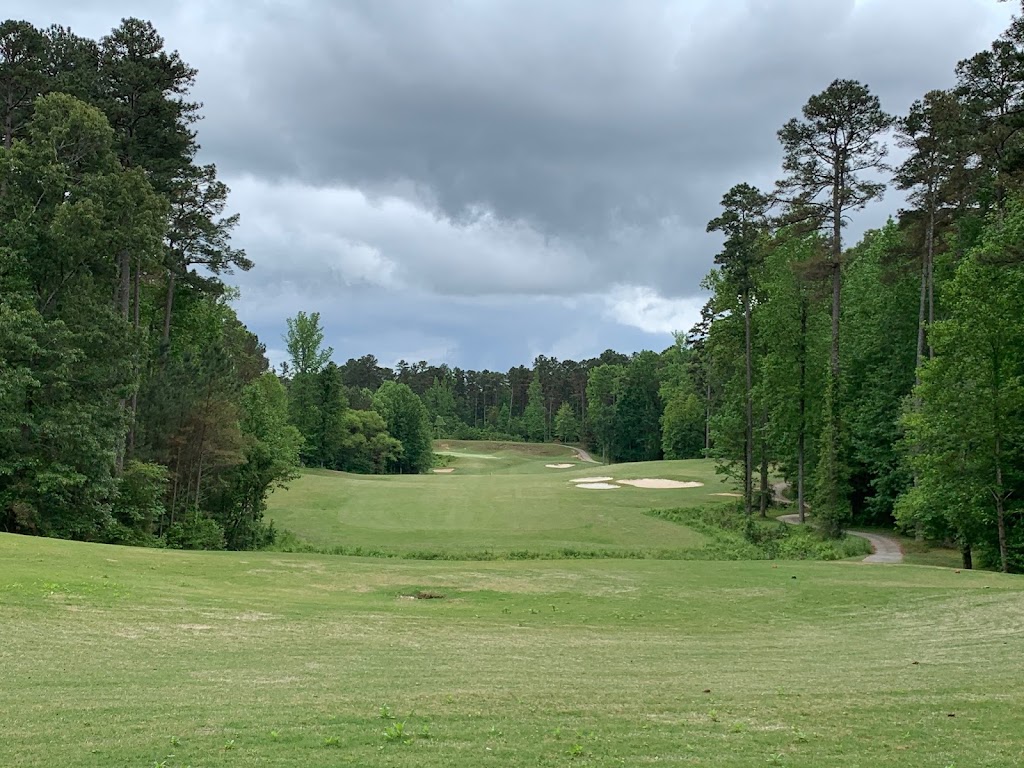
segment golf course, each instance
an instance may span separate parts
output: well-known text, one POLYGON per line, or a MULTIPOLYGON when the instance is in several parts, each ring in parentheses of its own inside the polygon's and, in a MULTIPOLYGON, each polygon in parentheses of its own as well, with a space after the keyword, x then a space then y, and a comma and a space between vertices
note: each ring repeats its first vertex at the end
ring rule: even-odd
POLYGON ((861 556, 838 561, 671 559, 671 551, 694 554, 709 543, 705 533, 646 513, 651 508, 735 503, 710 462, 699 460, 603 466, 583 461, 565 447, 454 443, 439 447, 443 472, 415 476, 359 477, 313 469, 271 497, 269 514, 276 526, 325 553, 170 551, 0 534, 0 713, 0 766, 511 766, 612 765, 747 766, 1019 766, 1024 739, 1024 582, 1016 576, 926 566, 866 564, 861 556), (574 479, 673 479, 689 487, 583 489, 574 479), (373 551, 372 558, 329 554, 334 545, 373 551))

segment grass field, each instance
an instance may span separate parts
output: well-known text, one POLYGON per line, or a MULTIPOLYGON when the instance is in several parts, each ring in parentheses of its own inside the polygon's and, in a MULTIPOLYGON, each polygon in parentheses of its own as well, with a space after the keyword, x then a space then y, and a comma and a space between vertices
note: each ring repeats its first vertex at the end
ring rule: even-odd
POLYGON ((190 553, 113 547, 0 535, 0 766, 502 766, 635 765, 722 766, 1019 766, 1024 744, 1024 579, 912 566, 874 566, 855 563, 688 562, 623 560, 451 563, 260 553, 190 553), (406 599, 421 590, 445 596, 441 599, 406 599))
POLYGON ((445 464, 454 473, 407 476, 369 476, 312 470, 270 498, 268 516, 278 527, 292 532, 303 541, 320 548, 340 546, 393 553, 534 552, 617 550, 644 552, 699 549, 706 539, 687 527, 642 515, 647 509, 691 506, 727 500, 712 494, 733 490, 716 475, 712 461, 673 461, 606 466, 579 462, 568 447, 446 441, 439 444, 445 464), (583 490, 572 486, 571 478, 610 476, 624 479, 650 477, 704 482, 701 488, 658 490, 624 487, 613 490, 583 490), (572 469, 549 469, 547 463, 574 463, 572 469))

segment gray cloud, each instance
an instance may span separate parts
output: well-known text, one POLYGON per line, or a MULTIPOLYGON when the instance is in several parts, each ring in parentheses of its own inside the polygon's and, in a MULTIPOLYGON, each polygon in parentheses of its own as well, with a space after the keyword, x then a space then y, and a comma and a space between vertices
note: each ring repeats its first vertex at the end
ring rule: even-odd
MULTIPOLYGON (((195 94, 206 104, 200 129, 204 160, 216 161, 235 192, 232 202, 244 219, 238 238, 258 267, 238 280, 245 294, 239 312, 274 345, 285 316, 323 302, 343 325, 332 332, 342 340, 357 326, 368 350, 402 347, 386 339, 415 338, 417 347, 470 365, 487 357, 500 338, 506 365, 521 361, 525 352, 589 347, 592 355, 613 344, 602 339, 664 347, 666 326, 692 316, 718 240, 703 231, 725 189, 742 180, 769 186, 779 171, 775 130, 836 76, 864 80, 895 113, 930 89, 949 85, 956 61, 987 45, 1006 24, 1013 6, 988 0, 626 0, 362 1, 129 3, 122 0, 46 3, 8 0, 7 13, 43 24, 58 21, 98 37, 128 14, 152 18, 172 46, 201 71, 195 94), (372 323, 337 307, 360 307, 372 323)), ((879 224, 899 203, 894 196, 861 215, 856 226, 879 224)))

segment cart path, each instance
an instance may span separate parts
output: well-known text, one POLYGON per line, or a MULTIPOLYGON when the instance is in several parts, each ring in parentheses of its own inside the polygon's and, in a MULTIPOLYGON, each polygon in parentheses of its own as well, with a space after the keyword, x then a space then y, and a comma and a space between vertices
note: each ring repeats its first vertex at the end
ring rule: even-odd
POLYGON ((572 449, 576 454, 579 461, 590 463, 600 463, 591 457, 591 456, 588 452, 581 448, 577 448, 573 447, 572 449))
MULTIPOLYGON (((868 540, 872 546, 874 553, 864 558, 863 562, 870 563, 903 563, 903 553, 898 542, 891 537, 873 533, 849 530, 848 534, 868 540)), ((788 514, 777 517, 780 521, 791 524, 800 524, 799 514, 788 514)))

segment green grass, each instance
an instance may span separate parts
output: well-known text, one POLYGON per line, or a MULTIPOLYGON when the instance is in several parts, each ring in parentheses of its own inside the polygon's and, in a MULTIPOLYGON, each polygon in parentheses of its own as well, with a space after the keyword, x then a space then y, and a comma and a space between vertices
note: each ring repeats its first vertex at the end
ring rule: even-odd
POLYGON ((649 509, 694 506, 727 499, 711 495, 732 490, 715 473, 712 461, 671 461, 607 466, 577 462, 569 448, 558 446, 444 441, 438 446, 453 473, 406 476, 370 476, 311 470, 270 498, 267 515, 279 529, 290 531, 303 542, 322 549, 340 547, 347 552, 369 552, 426 557, 514 553, 545 556, 562 552, 613 552, 637 555, 698 550, 708 539, 692 529, 642 514, 649 509), (572 477, 609 476, 622 479, 646 477, 700 481, 705 487, 662 491, 627 487, 606 491, 576 489, 569 481, 572 477), (545 463, 574 463, 572 469, 549 469, 545 463))
POLYGON ((1024 579, 924 567, 804 562, 698 562, 649 560, 428 562, 267 553, 189 553, 73 543, 3 534, 0 541, 0 763, 6 767, 204 766, 639 766, 1018 766, 1024 743, 1024 579), (407 599, 421 590, 445 596, 441 599, 407 599))

